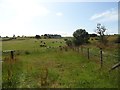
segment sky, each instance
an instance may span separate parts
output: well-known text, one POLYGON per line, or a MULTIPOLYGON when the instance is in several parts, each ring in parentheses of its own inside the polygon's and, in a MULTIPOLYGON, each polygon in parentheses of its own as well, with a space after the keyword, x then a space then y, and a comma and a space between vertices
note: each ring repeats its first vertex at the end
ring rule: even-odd
POLYGON ((47 34, 59 34, 63 36, 72 36, 73 32, 77 30, 78 29, 84 29, 89 33, 95 33, 97 23, 100 23, 105 26, 107 30, 106 33, 107 34, 117 34, 118 32, 118 4, 117 0, 115 2, 112 0, 109 2, 106 0, 106 2, 98 2, 94 0, 89 2, 81 2, 83 1, 78 2, 78 0, 73 0, 75 1, 70 0, 70 1, 55 2, 55 0, 53 0, 50 2, 48 2, 45 0, 42 2, 39 0, 0 0, 0 36, 13 36, 13 34, 21 36, 23 35, 27 36, 31 36, 47 34))

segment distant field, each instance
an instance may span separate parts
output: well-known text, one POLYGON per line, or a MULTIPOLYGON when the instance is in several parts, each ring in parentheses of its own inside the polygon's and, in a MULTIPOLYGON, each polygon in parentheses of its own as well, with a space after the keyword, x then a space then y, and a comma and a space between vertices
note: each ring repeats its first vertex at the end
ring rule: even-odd
MULTIPOLYGON (((63 50, 65 49, 60 50, 59 46, 66 46, 64 39, 38 39, 40 40, 34 39, 28 39, 30 38, 23 40, 17 40, 3 41, 2 45, 2 50, 15 50, 15 61, 11 62, 9 56, 10 56, 9 52, 8 54, 3 53, 3 69, 2 73, 3 77, 2 76, 3 82, 3 88, 10 88, 14 87, 21 88, 39 88, 43 87, 52 88, 117 88, 118 86, 118 79, 119 75, 118 73, 118 69, 115 70, 109 73, 110 72, 108 72, 110 68, 102 67, 104 68, 100 69, 99 60, 97 61, 94 57, 88 61, 87 57, 80 52, 79 53, 71 49, 63 50), (41 47, 39 46, 45 42, 46 47, 41 47)), ((92 45, 87 45, 92 48, 93 48, 92 50, 96 52, 94 48, 92 45)), ((107 66, 112 67, 114 64, 110 64, 107 66)), ((111 63, 114 61, 110 61, 111 63)))

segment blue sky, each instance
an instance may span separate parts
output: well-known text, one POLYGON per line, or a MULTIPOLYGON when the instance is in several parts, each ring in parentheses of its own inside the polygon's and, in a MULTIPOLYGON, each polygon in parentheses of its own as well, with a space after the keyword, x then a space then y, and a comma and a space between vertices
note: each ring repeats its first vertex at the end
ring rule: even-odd
POLYGON ((106 26, 107 30, 106 34, 111 34, 118 33, 118 3, 116 2, 45 2, 41 2, 38 0, 1 0, 0 3, 0 35, 3 36, 12 36, 13 34, 22 36, 23 35, 27 35, 34 36, 37 34, 41 35, 44 34, 60 34, 63 36, 72 36, 73 32, 78 29, 84 29, 88 32, 91 33, 95 33, 96 25, 97 23, 101 23, 102 25, 106 26))

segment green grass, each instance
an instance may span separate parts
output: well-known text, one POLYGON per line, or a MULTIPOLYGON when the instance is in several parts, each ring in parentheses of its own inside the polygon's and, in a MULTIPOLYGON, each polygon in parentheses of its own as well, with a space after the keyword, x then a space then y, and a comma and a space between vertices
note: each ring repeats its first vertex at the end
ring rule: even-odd
MULTIPOLYGON (((104 68, 100 69, 100 63, 93 60, 88 60, 87 57, 86 57, 80 53, 70 50, 70 49, 67 51, 64 50, 60 51, 59 46, 64 46, 65 44, 63 39, 42 39, 42 41, 46 42, 47 46, 55 47, 47 49, 46 47, 39 47, 41 39, 40 40, 32 39, 28 39, 24 40, 20 40, 4 41, 3 44, 3 50, 9 50, 13 49, 14 50, 19 50, 19 52, 17 51, 15 57, 16 57, 16 61, 12 64, 8 64, 10 63, 8 61, 4 61, 3 64, 3 74, 2 72, 3 78, 3 88, 9 88, 13 87, 20 88, 39 88, 43 87, 54 88, 117 88, 118 86, 117 79, 118 81, 118 69, 115 70, 109 73, 109 71, 108 73, 109 68, 104 68), (46 82, 45 86, 41 86, 41 75, 43 74, 47 75, 47 79, 46 77, 47 84, 46 82), (8 79, 7 81, 8 76, 7 76, 9 68, 10 70, 11 70, 13 75, 9 81, 8 79), (48 70, 48 74, 44 72, 45 68, 49 69, 48 70), (51 43, 54 41, 56 43, 51 43), (12 84, 9 83, 10 80, 11 82, 12 84), (10 66, 10 65, 12 65, 11 69, 10 66), (64 43, 59 43, 62 42, 64 43)), ((3 59, 6 57, 10 56, 8 55, 3 54, 3 59)))

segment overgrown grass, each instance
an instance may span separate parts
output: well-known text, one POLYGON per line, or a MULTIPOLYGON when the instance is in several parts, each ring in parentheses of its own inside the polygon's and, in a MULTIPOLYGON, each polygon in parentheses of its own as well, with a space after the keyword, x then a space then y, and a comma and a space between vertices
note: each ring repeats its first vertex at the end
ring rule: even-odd
POLYGON ((63 46, 65 45, 63 39, 42 39, 42 41, 46 42, 47 45, 55 48, 53 48, 39 47, 41 39, 40 40, 32 39, 27 39, 25 40, 17 40, 7 41, 3 42, 3 50, 8 50, 10 49, 17 50, 15 55, 17 59, 14 63, 9 64, 8 59, 6 61, 4 58, 10 56, 8 55, 10 54, 6 55, 3 54, 3 58, 5 60, 3 63, 3 74, 2 72, 3 78, 3 88, 9 88, 13 87, 18 88, 39 88, 43 87, 48 88, 117 88, 118 86, 118 82, 117 84, 118 78, 118 69, 115 70, 109 73, 109 71, 108 73, 109 68, 100 68, 99 64, 98 62, 93 60, 89 60, 84 56, 80 53, 74 51, 70 49, 67 50, 69 51, 62 50, 62 51, 58 48, 60 45, 63 46), (8 79, 9 77, 8 72, 10 70, 12 71, 12 75, 10 79, 8 79), (7 82, 11 82, 10 84, 7 82), (43 77, 46 76, 45 78, 43 77), (45 81, 46 83, 43 82, 45 81))

